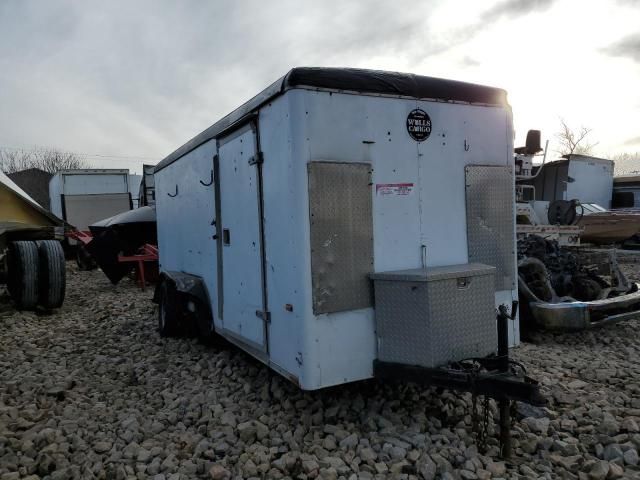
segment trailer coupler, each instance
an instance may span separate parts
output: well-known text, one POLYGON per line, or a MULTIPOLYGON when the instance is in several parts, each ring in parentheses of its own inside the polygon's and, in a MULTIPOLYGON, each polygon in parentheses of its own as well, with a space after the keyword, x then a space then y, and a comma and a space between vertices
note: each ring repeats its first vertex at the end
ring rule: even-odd
POLYGON ((538 383, 527 376, 520 378, 511 373, 488 370, 477 371, 473 370, 462 370, 451 368, 428 368, 388 362, 382 362, 375 360, 374 365, 374 376, 383 380, 398 380, 472 393, 476 395, 484 395, 495 399, 515 400, 539 406, 547 404, 544 398, 540 393, 538 383))

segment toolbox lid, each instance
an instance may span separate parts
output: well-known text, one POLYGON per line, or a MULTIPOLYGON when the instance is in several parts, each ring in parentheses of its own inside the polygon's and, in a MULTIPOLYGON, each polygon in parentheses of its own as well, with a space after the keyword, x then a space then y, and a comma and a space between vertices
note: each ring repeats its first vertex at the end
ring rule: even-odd
POLYGON ((487 275, 494 275, 496 271, 495 267, 479 263, 470 263, 466 264, 450 265, 445 266, 411 269, 383 272, 370 274, 370 279, 375 280, 425 282, 455 278, 468 277, 487 275))

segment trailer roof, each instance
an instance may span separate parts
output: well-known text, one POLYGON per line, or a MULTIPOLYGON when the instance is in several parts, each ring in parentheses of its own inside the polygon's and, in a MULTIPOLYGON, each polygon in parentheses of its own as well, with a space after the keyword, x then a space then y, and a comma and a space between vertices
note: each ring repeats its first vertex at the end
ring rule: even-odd
POLYGON ((405 73, 348 68, 304 67, 294 68, 251 99, 173 152, 157 164, 154 171, 157 172, 204 143, 214 138, 247 115, 257 110, 267 102, 293 88, 310 88, 353 92, 357 93, 432 100, 501 106, 508 106, 506 90, 497 88, 457 81, 405 73))
POLYGON ((129 169, 69 169, 65 170, 61 170, 56 173, 56 175, 98 175, 107 174, 111 175, 118 174, 129 174, 129 169))
POLYGON ((538 167, 542 166, 547 167, 551 166, 554 167, 558 167, 564 165, 566 165, 572 161, 598 163, 613 165, 615 161, 607 159, 578 154, 567 154, 562 158, 546 162, 543 164, 535 164, 534 167, 538 167))
POLYGON ((622 174, 624 175, 615 176, 613 180, 615 185, 616 184, 621 184, 636 183, 640 184, 640 175, 636 174, 622 174))

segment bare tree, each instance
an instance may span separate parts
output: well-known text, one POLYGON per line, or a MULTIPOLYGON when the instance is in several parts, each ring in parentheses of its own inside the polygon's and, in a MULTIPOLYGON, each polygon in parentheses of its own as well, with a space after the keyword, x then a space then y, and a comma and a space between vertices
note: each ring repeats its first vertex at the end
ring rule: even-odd
POLYGON ((0 149, 0 169, 6 173, 11 173, 32 168, 37 168, 52 174, 65 169, 69 169, 88 168, 89 165, 84 157, 76 153, 47 148, 37 148, 35 149, 0 149))
POLYGON ((615 165, 614 170, 615 175, 629 174, 640 174, 640 151, 635 153, 620 153, 609 157, 613 159, 615 165))
POLYGON ((598 142, 592 143, 587 142, 586 138, 591 133, 592 129, 582 126, 577 132, 569 126, 564 119, 560 119, 561 125, 560 130, 556 133, 556 137, 561 147, 555 151, 561 155, 576 154, 580 154, 587 155, 592 154, 594 148, 598 142))

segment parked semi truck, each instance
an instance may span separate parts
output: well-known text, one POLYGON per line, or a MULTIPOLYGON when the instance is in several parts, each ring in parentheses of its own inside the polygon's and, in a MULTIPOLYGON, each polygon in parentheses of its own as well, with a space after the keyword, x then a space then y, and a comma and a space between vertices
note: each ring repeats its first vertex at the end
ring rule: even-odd
POLYGON ((40 307, 46 309, 59 308, 64 301, 66 284, 64 253, 60 242, 64 233, 64 222, 42 207, 4 174, 0 171, 0 284, 6 284, 13 302, 17 308, 28 310, 40 307))

